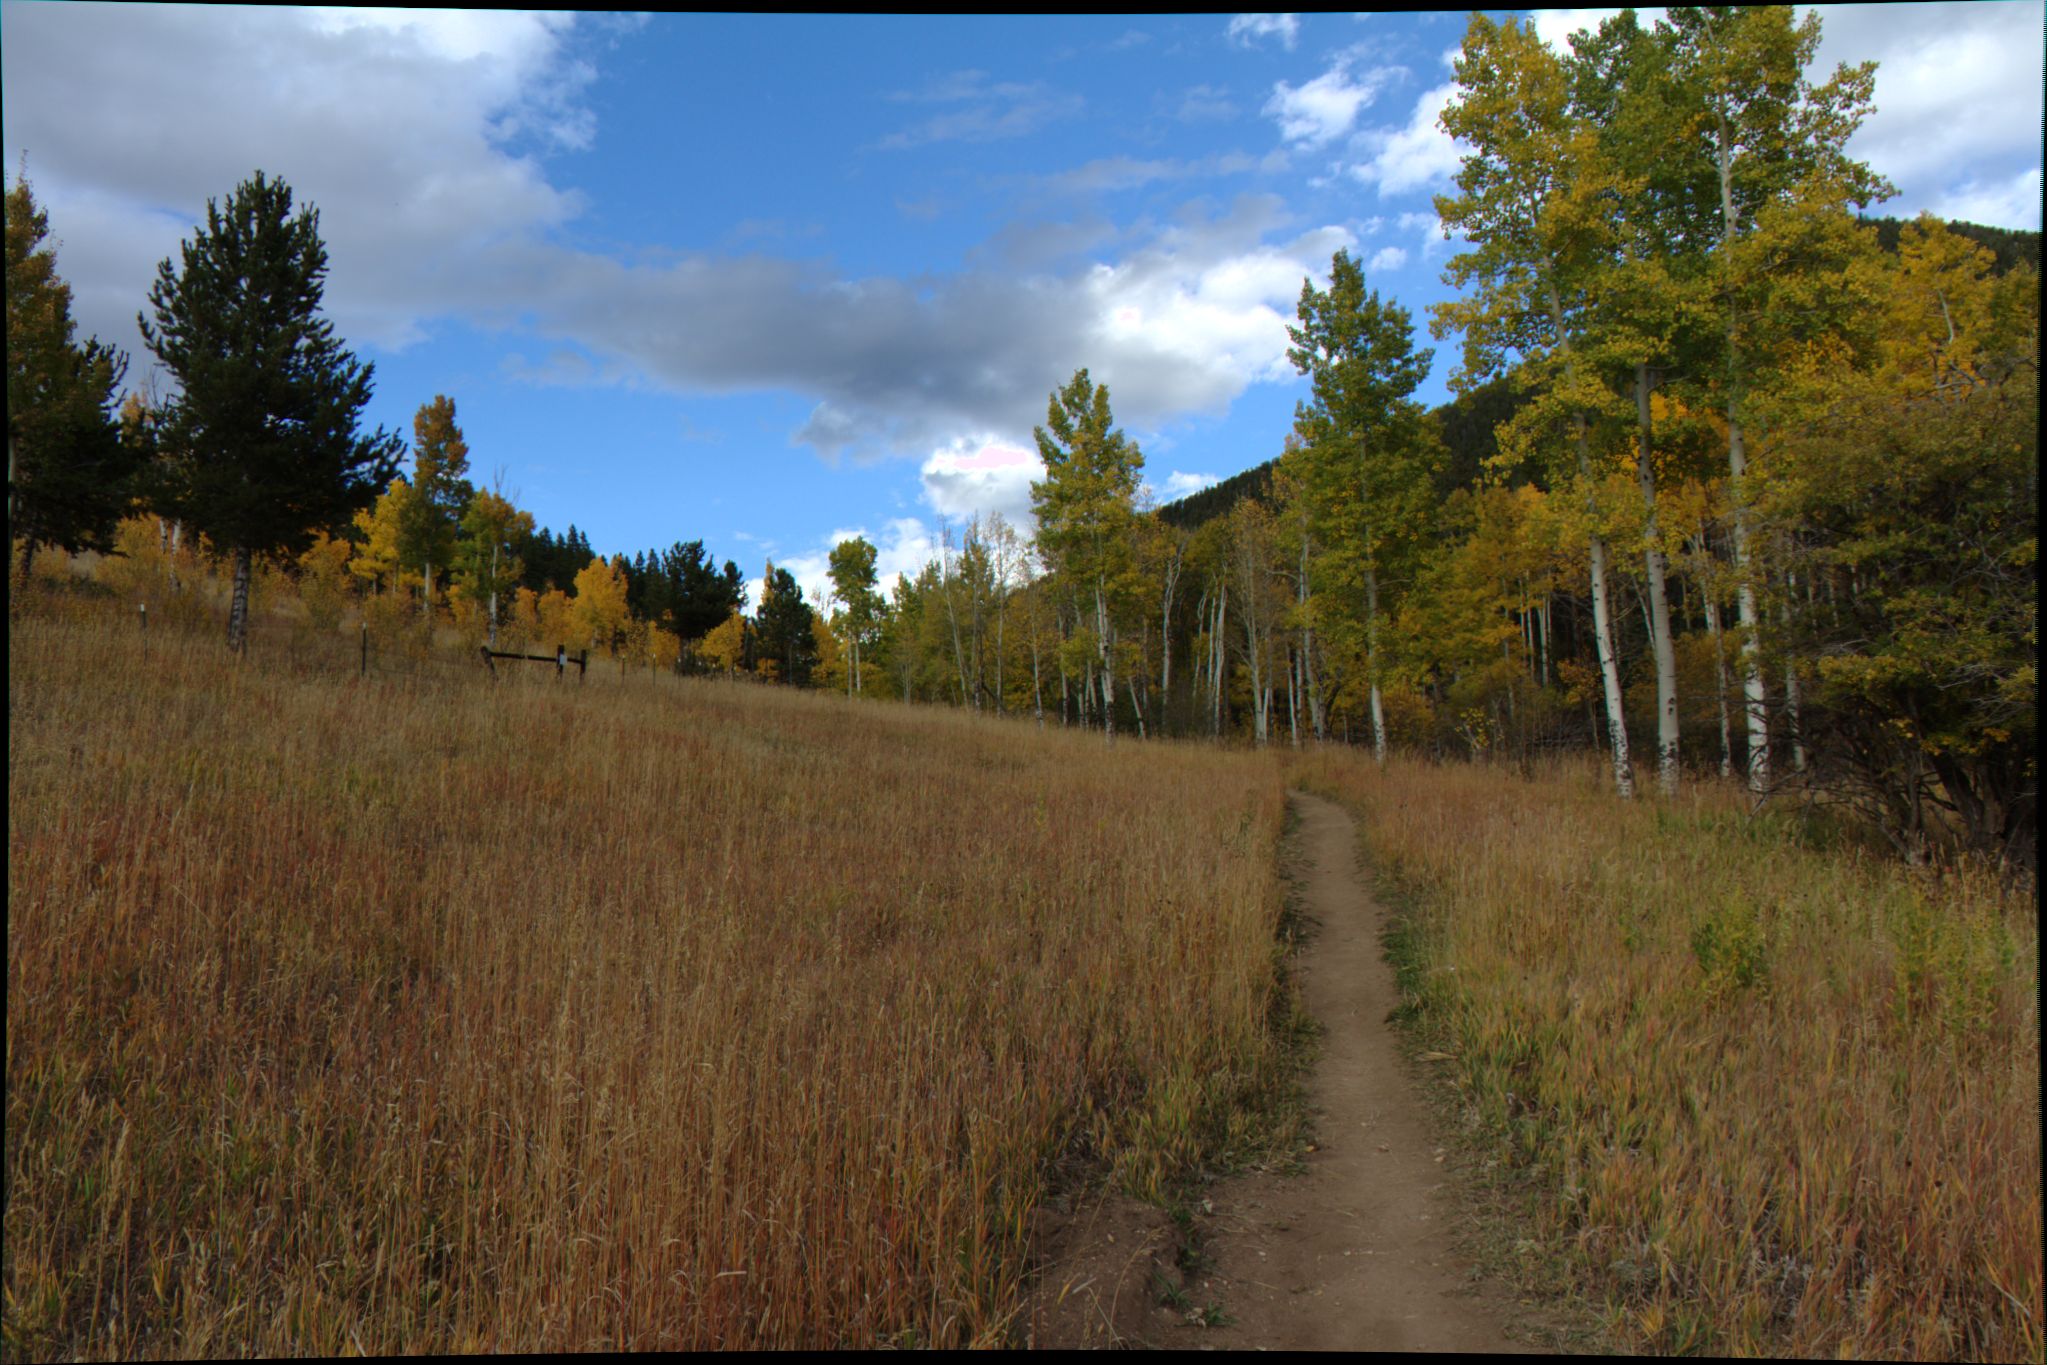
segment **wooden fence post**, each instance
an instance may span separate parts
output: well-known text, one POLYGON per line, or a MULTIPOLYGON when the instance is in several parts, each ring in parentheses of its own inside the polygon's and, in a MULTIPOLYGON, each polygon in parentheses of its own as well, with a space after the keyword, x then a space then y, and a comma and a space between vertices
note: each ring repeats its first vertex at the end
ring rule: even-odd
POLYGON ((147 626, 147 602, 138 604, 141 628, 144 634, 146 634, 147 626))
POLYGON ((565 644, 558 644, 556 659, 558 680, 564 675, 567 659, 565 644))
POLYGON ((490 648, 487 644, 481 647, 482 657, 492 678, 495 679, 495 667, 490 648))

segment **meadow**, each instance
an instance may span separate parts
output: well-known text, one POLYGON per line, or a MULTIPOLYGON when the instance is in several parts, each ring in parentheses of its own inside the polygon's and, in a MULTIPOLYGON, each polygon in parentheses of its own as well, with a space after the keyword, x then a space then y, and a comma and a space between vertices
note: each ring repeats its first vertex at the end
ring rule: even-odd
POLYGON ((1121 743, 944 711, 594 666, 583 684, 540 665, 356 670, 354 639, 317 640, 262 622, 246 660, 227 655, 212 621, 174 630, 88 597, 17 592, 10 636, 5 1343, 8 1358, 720 1347, 1002 1344, 1011 1340, 1030 1262, 1031 1216, 1057 1169, 1085 1165, 1140 1193, 1259 1144, 1276 1055, 1283 792, 1277 765, 1243 753, 1121 743))
POLYGON ((1519 1221, 1501 1239, 1604 1310, 1608 1348, 1630 1353, 2039 1361, 2042 1357, 2042 1198, 2038 916, 2032 893, 1965 868, 1911 870, 1792 808, 1751 814, 1743 795, 1703 783, 1675 801, 1619 804, 1590 758, 1524 778, 1506 767, 1388 763, 1332 752, 1299 763, 1299 780, 1352 806, 1384 895, 1402 908, 1391 946, 1416 1042, 1436 1053, 1452 1110, 1519 1221))
POLYGON ((1497 1204, 1493 1256, 1524 1283, 1595 1306, 1599 1347, 1632 1352, 2040 1361, 2043 1355, 2038 915, 2031 892, 1961 866, 1909 869, 1820 816, 1699 781, 1677 799, 1618 803, 1594 758, 1515 768, 1120 740, 963 712, 617 667, 499 666, 386 629, 362 678, 353 629, 312 630, 283 585, 262 583, 253 649, 239 661, 220 648, 215 583, 157 604, 145 633, 127 601, 60 565, 11 604, 4 1352, 9 1359, 422 1351, 1019 1344, 1040 1212, 1081 1181, 1171 1203, 1207 1170, 1284 1157, 1303 1136, 1290 1088, 1299 1051, 1279 853, 1289 784, 1332 795, 1355 811, 1405 993, 1398 1017, 1497 1204))

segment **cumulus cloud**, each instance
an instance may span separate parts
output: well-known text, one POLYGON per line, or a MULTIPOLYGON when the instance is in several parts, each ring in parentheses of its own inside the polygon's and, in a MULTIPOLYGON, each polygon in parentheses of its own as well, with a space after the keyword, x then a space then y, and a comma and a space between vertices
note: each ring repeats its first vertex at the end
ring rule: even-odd
POLYGON ((986 434, 959 438, 928 455, 920 470, 925 500, 943 519, 964 520, 996 513, 1015 526, 1029 526, 1032 514, 1030 484, 1045 477, 1044 465, 1035 450, 986 434))
MULTIPOLYGON (((787 568, 803 591, 805 601, 822 611, 831 597, 832 587, 829 576, 829 554, 839 543, 859 536, 876 547, 876 589, 886 597, 892 594, 899 577, 913 581, 925 566, 941 556, 944 532, 918 517, 900 517, 884 522, 877 531, 864 527, 835 530, 817 547, 779 557, 769 556, 778 568, 787 568)), ((758 605, 762 579, 756 577, 748 582, 749 603, 758 605)))
POLYGON ((1303 276, 1353 240, 1344 227, 1319 227, 1285 236, 1278 200, 1248 195, 1222 214, 1189 217, 1106 261, 1058 273, 1014 274, 976 271, 920 280, 838 278, 819 267, 762 257, 692 257, 673 263, 637 264, 557 251, 505 267, 516 272, 529 328, 626 361, 653 380, 687 391, 785 390, 813 395, 816 406, 794 439, 823 451, 868 456, 936 449, 963 432, 1027 433, 1042 416, 1047 395, 1084 363, 1112 392, 1119 423, 1149 427, 1190 412, 1220 413, 1252 381, 1288 377, 1285 327, 1303 276))
POLYGON ((1231 42, 1242 47, 1253 47, 1264 37, 1278 37, 1287 51, 1294 50, 1298 32, 1298 18, 1292 13, 1279 14, 1237 14, 1229 23, 1226 35, 1231 42))
POLYGON ((1363 183, 1375 185, 1381 196, 1450 185, 1461 162, 1457 145, 1438 125, 1439 116, 1457 91, 1454 81, 1429 89, 1418 99, 1408 123, 1403 127, 1364 131, 1359 137, 1369 154, 1366 160, 1351 167, 1351 174, 1363 183))
POLYGON ((1381 247, 1371 258, 1367 267, 1368 272, 1375 273, 1396 270, 1405 265, 1408 253, 1402 248, 1394 246, 1381 247))
POLYGON ((7 162, 16 166, 25 151, 31 179, 66 244, 65 272, 97 285, 79 298, 83 326, 142 355, 132 319, 161 259, 200 221, 207 198, 223 198, 258 168, 286 175, 299 201, 317 204, 330 258, 329 312, 343 336, 395 348, 421 338, 421 308, 480 284, 447 267, 495 244, 557 228, 577 216, 580 198, 550 186, 535 153, 588 144, 595 124, 577 99, 592 73, 564 47, 570 17, 511 11, 436 12, 78 4, 7 6, 3 96, 7 162))
POLYGON ((1279 124, 1282 136, 1289 143, 1309 147, 1322 146, 1349 132, 1361 111, 1372 103, 1381 89, 1391 80, 1406 74, 1402 67, 1388 66, 1371 68, 1353 79, 1352 69, 1363 51, 1354 47, 1337 55, 1329 71, 1296 88, 1280 80, 1262 111, 1279 124))
MULTIPOLYGON (((1569 37, 1581 30, 1596 32, 1602 22, 1623 12, 1621 7, 1609 8, 1570 8, 1533 10, 1531 17, 1539 37, 1560 56, 1568 57, 1573 50, 1569 37)), ((1639 21, 1644 28, 1651 27, 1665 15, 1663 7, 1644 7, 1636 10, 1639 21)))
POLYGON ((1978 5, 1930 4, 1830 5, 1819 7, 1823 35, 1809 77, 1824 81, 1841 64, 1877 59, 1874 111, 1847 145, 1849 151, 1895 182, 1902 194, 1878 211, 1908 215, 1953 202, 2004 217, 1975 219, 2011 228, 2039 225, 2038 185, 2029 201, 2012 193, 2016 177, 2039 174, 2044 95, 2042 35, 2047 9, 2039 0, 2014 0, 2010 3, 1978 5))
MULTIPOLYGON (((1217 414, 1260 378, 1291 379, 1285 330, 1301 281, 1354 239, 1344 227, 1291 224, 1278 198, 1252 195, 1066 250, 1029 268, 987 257, 947 275, 860 278, 765 251, 604 253, 564 239, 582 204, 550 183, 542 156, 596 135, 577 98, 587 80, 561 18, 495 10, 454 15, 138 6, 114 13, 85 4, 7 7, 4 76, 6 158, 29 151, 29 171, 64 243, 60 267, 75 286, 82 329, 129 348, 146 365, 132 322, 160 258, 173 255, 205 206, 257 168, 286 169, 301 199, 318 203, 331 263, 327 311, 351 343, 400 348, 448 320, 505 334, 517 346, 506 373, 542 384, 644 383, 692 394, 775 392, 802 395, 812 409, 793 438, 828 454, 929 458, 967 432, 1025 442, 1050 393, 1083 364, 1112 389, 1119 423, 1143 431, 1194 413, 1217 414), (176 108, 177 120, 136 114, 176 108)), ((904 97, 932 105, 1025 99, 1030 92, 965 71, 904 97)), ((930 499, 965 495, 967 469, 939 462, 930 499)), ((1095 167, 1109 181, 1183 170, 1132 161, 1095 167)), ((1218 158, 1202 169, 1236 172, 1242 159, 1218 158)))

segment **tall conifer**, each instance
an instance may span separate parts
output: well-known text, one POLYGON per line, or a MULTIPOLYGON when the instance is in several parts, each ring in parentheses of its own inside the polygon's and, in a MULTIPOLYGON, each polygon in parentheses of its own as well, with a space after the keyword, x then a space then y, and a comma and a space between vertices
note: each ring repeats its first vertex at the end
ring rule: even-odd
POLYGON ((206 224, 181 246, 181 266, 163 259, 148 298, 155 318, 137 317, 145 342, 177 384, 162 427, 170 459, 166 495, 174 514, 205 535, 233 561, 233 591, 227 642, 237 652, 245 645, 249 585, 254 557, 291 557, 305 550, 319 530, 343 527, 355 511, 369 506, 396 470, 403 439, 379 429, 373 436, 358 435, 357 422, 372 394, 373 365, 356 361, 319 314, 328 263, 312 207, 293 212, 291 188, 259 171, 220 205, 209 199, 206 224))

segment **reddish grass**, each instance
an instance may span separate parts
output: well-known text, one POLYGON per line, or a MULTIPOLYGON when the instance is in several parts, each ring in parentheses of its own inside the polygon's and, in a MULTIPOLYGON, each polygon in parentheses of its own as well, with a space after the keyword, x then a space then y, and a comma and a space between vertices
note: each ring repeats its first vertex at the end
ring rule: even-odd
POLYGON ((1121 744, 941 711, 597 669, 582 687, 536 665, 491 684, 475 666, 355 679, 352 638, 288 645, 271 622, 246 661, 229 660, 210 621, 187 633, 152 623, 145 661, 131 610, 25 594, 10 629, 5 1345, 9 1358, 1003 1343, 1021 1297, 1031 1212, 1056 1157, 1086 1152, 1140 1191, 1252 1141, 1272 1065, 1281 779, 1270 761, 1188 747, 1121 744))
POLYGON ((2035 905, 1966 870, 1937 879, 1842 847, 1807 847, 1791 817, 1748 817, 1736 793, 1708 786, 1673 802, 1618 803, 1588 763, 1528 782, 1488 768, 1388 764, 1331 754, 1300 765, 1302 778, 1359 810, 1375 864, 1410 906, 1395 946, 1422 1030, 1455 1057, 1467 1123, 1539 1205, 1532 1241, 1566 1250, 1607 1310, 1618 1350, 2037 1361, 2042 1358, 2042 1225, 2038 920, 2035 905))

